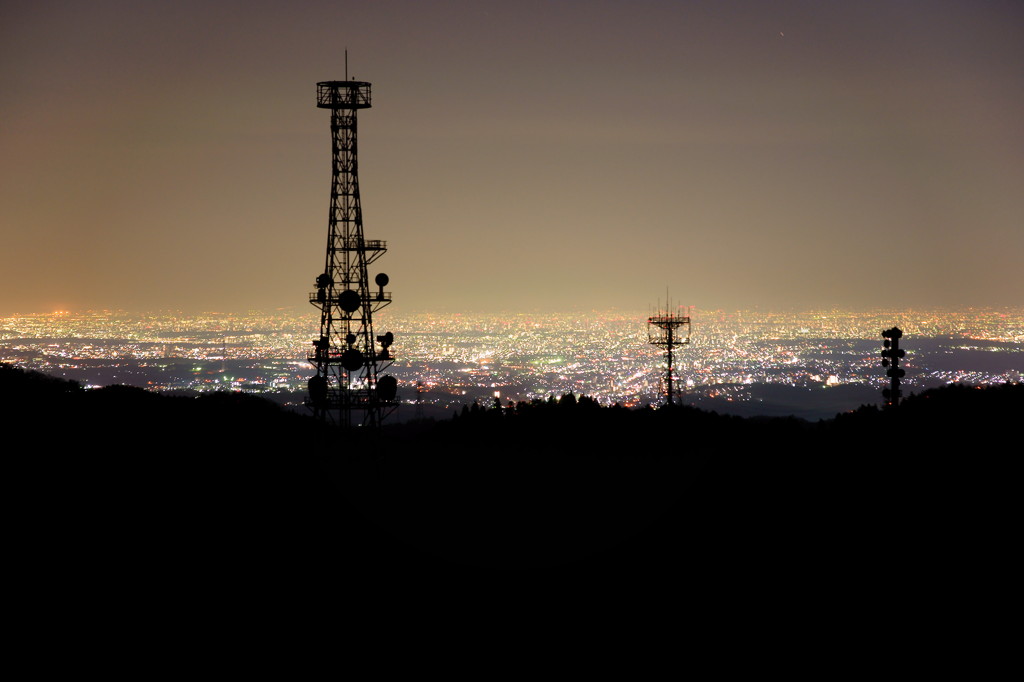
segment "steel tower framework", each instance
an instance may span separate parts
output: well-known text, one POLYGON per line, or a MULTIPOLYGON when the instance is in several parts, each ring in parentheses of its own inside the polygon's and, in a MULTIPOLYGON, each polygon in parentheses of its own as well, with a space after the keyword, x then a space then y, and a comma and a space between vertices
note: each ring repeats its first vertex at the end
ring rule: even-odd
POLYGON ((309 380, 309 404, 318 418, 332 421, 342 427, 377 426, 395 407, 396 379, 381 374, 392 362, 390 351, 393 334, 374 336, 372 314, 391 302, 391 293, 384 290, 390 279, 383 273, 376 274, 376 291, 369 286, 368 267, 386 251, 385 241, 364 239, 357 168, 357 110, 370 108, 370 82, 344 80, 317 83, 317 108, 331 109, 332 157, 332 180, 329 217, 329 229, 324 270, 317 278, 309 301, 321 311, 320 337, 313 342, 314 350, 309 359, 316 369, 316 375, 309 380))
POLYGON ((675 405, 673 390, 674 356, 673 348, 690 343, 690 316, 665 312, 661 312, 648 318, 648 336, 650 344, 664 347, 667 361, 666 378, 667 391, 666 396, 666 405, 675 405))

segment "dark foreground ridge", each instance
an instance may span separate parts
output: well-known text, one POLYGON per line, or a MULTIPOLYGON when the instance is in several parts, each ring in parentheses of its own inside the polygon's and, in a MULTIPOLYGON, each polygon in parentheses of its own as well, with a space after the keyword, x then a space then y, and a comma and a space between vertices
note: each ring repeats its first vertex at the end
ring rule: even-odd
POLYGON ((634 410, 603 408, 586 399, 543 402, 502 410, 476 408, 451 421, 414 423, 348 435, 248 394, 216 394, 195 398, 168 397, 120 386, 85 391, 76 384, 0 365, 0 408, 4 417, 7 479, 14 490, 19 563, 29 574, 70 590, 216 589, 217 585, 277 584, 324 579, 337 588, 362 582, 506 571, 662 578, 694 585, 752 582, 855 590, 938 590, 942 581, 1004 572, 1015 538, 1010 520, 1020 446, 1017 424, 1024 402, 1024 385, 976 389, 957 385, 909 397, 897 412, 867 407, 817 424, 795 419, 741 419, 690 408, 634 410))

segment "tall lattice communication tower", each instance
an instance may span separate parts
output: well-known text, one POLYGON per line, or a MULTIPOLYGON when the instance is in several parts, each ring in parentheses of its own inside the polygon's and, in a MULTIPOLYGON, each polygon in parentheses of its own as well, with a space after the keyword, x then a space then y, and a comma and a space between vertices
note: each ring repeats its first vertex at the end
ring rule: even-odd
POLYGON ((379 272, 374 279, 377 289, 371 291, 367 268, 386 251, 385 241, 364 239, 357 169, 357 110, 370 108, 370 82, 344 80, 317 82, 317 108, 331 109, 332 157, 332 179, 326 260, 323 272, 317 276, 309 301, 321 311, 320 337, 313 342, 314 350, 309 359, 316 369, 316 375, 309 380, 309 404, 318 418, 329 420, 343 427, 376 426, 396 408, 397 379, 381 374, 393 361, 390 351, 394 334, 374 335, 372 314, 391 303, 391 294, 383 289, 389 282, 388 275, 379 272))
POLYGON ((685 315, 680 312, 671 313, 666 310, 658 313, 648 318, 648 336, 650 344, 664 347, 666 355, 666 405, 674 405, 675 401, 673 389, 674 381, 674 349, 679 346, 690 344, 691 320, 688 310, 685 315))

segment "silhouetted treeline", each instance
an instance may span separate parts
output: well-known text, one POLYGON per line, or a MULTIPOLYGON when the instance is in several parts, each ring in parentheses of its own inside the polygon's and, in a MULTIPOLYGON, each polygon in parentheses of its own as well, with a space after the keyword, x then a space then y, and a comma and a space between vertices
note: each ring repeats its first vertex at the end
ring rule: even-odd
POLYGON ((998 570, 1005 550, 1020 448, 1015 421, 1024 406, 1024 386, 949 387, 909 396, 896 411, 870 406, 817 423, 794 419, 745 419, 692 408, 646 409, 605 408, 583 395, 523 403, 468 406, 450 421, 387 425, 379 431, 342 432, 253 396, 234 393, 189 398, 164 396, 122 386, 85 390, 75 384, 0 364, 0 406, 7 432, 5 460, 26 509, 19 532, 38 573, 55 577, 65 564, 55 560, 54 548, 74 556, 92 580, 101 580, 110 564, 130 560, 144 567, 130 582, 204 565, 200 579, 266 580, 268 571, 295 581, 303 571, 370 581, 415 572, 462 570, 615 571, 649 575, 697 575, 702 580, 792 580, 795 574, 818 585, 858 577, 857 589, 880 588, 882 565, 888 577, 913 576, 930 584, 970 558, 998 570))

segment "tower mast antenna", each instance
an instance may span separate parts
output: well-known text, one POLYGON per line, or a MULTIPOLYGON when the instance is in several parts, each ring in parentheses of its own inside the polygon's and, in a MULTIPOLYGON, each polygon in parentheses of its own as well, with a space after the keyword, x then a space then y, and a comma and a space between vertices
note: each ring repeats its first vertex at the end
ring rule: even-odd
POLYGON ((664 311, 659 311, 654 315, 648 318, 648 332, 649 344, 664 347, 666 355, 666 406, 675 405, 674 390, 674 348, 690 344, 691 328, 691 322, 689 311, 684 315, 672 312, 668 298, 669 294, 666 288, 666 306, 664 311))
POLYGON ((382 272, 375 276, 376 291, 371 291, 367 267, 387 251, 385 241, 364 239, 357 169, 357 110, 370 108, 370 82, 347 81, 347 53, 346 49, 346 81, 317 82, 317 107, 331 110, 332 170, 328 237, 324 270, 317 277, 309 301, 321 311, 320 337, 313 342, 314 350, 309 359, 317 373, 309 381, 309 405, 318 418, 331 421, 343 427, 364 426, 375 427, 396 408, 397 379, 380 373, 394 361, 389 350, 394 338, 391 332, 375 337, 372 315, 391 302, 391 293, 384 290, 390 279, 382 272))

